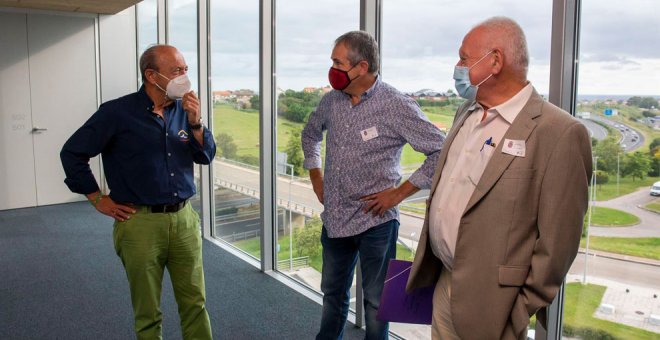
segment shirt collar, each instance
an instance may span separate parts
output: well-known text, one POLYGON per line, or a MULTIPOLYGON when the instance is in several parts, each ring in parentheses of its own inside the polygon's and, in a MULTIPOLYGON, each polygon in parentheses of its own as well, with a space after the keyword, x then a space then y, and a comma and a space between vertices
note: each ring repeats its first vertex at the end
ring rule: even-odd
MULTIPOLYGON (((510 124, 512 124, 514 120, 530 98, 533 91, 533 86, 529 83, 512 97, 499 105, 491 108, 487 111, 500 115, 510 124)), ((468 112, 471 112, 478 108, 483 109, 481 105, 475 100, 468 109, 468 112)))
POLYGON ((512 124, 514 120, 521 111, 531 96, 533 88, 530 82, 516 94, 505 102, 490 109, 495 111, 501 115, 509 124, 512 124))
MULTIPOLYGON (((360 98, 360 102, 367 99, 373 95, 380 85, 381 83, 379 76, 376 76, 375 82, 372 85, 372 86, 363 93, 360 98)), ((350 100, 350 94, 343 92, 341 93, 344 93, 350 100)))
POLYGON ((154 104, 150 97, 148 96, 146 92, 145 86, 143 83, 140 88, 137 93, 138 93, 138 97, 140 101, 141 106, 142 106, 147 110, 150 112, 153 112, 154 106, 154 104))
POLYGON ((363 93, 362 97, 367 98, 373 95, 373 94, 379 86, 381 82, 379 76, 376 76, 376 78, 374 84, 372 84, 372 86, 363 93))

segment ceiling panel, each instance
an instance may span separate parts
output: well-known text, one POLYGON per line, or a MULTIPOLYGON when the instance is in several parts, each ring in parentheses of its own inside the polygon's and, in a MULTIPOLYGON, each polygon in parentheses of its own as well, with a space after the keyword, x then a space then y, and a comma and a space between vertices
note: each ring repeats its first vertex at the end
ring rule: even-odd
POLYGON ((88 13, 111 14, 115 14, 127 8, 133 6, 142 0, 63 0, 0 0, 0 7, 11 7, 58 11, 88 13))

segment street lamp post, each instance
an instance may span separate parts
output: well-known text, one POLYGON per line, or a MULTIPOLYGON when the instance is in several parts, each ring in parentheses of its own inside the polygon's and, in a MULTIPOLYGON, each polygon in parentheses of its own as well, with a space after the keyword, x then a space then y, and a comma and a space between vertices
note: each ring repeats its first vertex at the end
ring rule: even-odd
POLYGON ((617 152, 617 198, 619 195, 619 186, 620 170, 619 164, 620 164, 619 160, 619 156, 620 154, 621 153, 617 152))
POLYGON ((411 240, 411 252, 414 259, 415 252, 414 239, 414 237, 416 234, 417 233, 413 232, 410 234, 411 240))
POLYGON ((587 265, 589 246, 589 240, 591 225, 592 209, 593 211, 595 201, 597 180, 596 181, 597 166, 597 162, 598 156, 594 156, 594 170, 592 178, 591 193, 591 205, 588 210, 588 216, 587 229, 585 251, 584 271, 583 276, 583 284, 586 284, 587 269, 587 265))

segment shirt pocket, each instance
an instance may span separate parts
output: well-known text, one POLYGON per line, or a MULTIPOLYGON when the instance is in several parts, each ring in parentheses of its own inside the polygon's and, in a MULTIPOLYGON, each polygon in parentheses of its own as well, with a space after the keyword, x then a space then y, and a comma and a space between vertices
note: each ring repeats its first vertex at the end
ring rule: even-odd
POLYGON ((494 152, 495 148, 488 145, 484 145, 475 158, 475 161, 468 173, 468 177, 472 185, 476 187, 482 176, 484 171, 490 160, 494 152))

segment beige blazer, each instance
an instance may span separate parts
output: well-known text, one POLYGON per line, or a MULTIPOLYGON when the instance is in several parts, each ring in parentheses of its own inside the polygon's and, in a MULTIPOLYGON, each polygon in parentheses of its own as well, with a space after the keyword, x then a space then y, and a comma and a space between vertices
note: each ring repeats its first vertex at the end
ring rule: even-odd
MULTIPOLYGON (((592 171, 591 140, 585 127, 564 111, 546 101, 534 90, 529 100, 512 124, 497 147, 470 199, 460 221, 452 275, 451 313, 457 334, 464 340, 517 339, 523 337, 531 315, 552 302, 577 253, 584 217, 588 204, 588 185, 592 171), (526 152, 525 157, 516 157, 501 152, 504 139, 525 140, 526 152)), ((432 252, 429 241, 429 199, 423 228, 407 287, 408 290, 436 284, 444 265, 432 252)), ((454 124, 447 137, 440 156, 429 198, 437 190, 451 190, 451 187, 436 188, 451 144, 468 115, 467 110, 471 103, 466 103, 458 109, 454 124)), ((539 321, 545 323, 545 313, 538 313, 539 321)))

